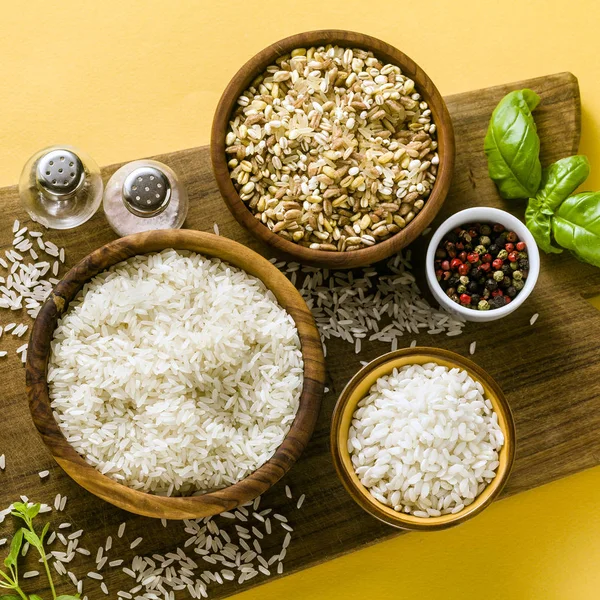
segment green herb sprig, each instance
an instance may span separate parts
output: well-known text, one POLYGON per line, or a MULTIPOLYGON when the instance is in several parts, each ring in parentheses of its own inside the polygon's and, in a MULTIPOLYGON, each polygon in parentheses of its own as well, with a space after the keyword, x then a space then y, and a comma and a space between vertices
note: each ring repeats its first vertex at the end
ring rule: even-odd
POLYGON ((532 112, 539 104, 539 97, 531 90, 525 89, 508 93, 500 102, 492 114, 484 146, 488 161, 488 172, 504 199, 528 199, 525 222, 540 248, 547 253, 561 253, 563 248, 569 249, 578 259, 600 267, 600 192, 587 192, 571 195, 588 178, 590 168, 587 157, 579 155, 563 158, 542 171, 539 156, 540 143, 532 112))
POLYGON ((44 541, 49 528, 49 523, 45 524, 39 537, 32 522, 39 513, 41 505, 37 504, 30 505, 19 502, 13 504, 11 514, 24 522, 25 526, 16 531, 11 542, 8 556, 4 559, 4 566, 9 570, 7 572, 0 570, 0 589, 10 590, 10 594, 0 596, 0 600, 43 600, 37 594, 28 595, 20 588, 18 560, 24 539, 39 553, 47 575, 53 600, 78 600, 80 595, 57 595, 44 548, 44 541))

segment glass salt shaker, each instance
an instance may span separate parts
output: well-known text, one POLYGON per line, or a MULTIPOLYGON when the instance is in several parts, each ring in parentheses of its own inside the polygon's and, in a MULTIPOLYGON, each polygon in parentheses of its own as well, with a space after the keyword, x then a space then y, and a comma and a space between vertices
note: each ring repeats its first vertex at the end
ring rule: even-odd
POLYGON ((148 230, 181 228, 186 217, 188 209, 188 198, 186 189, 178 179, 174 171, 164 164, 153 160, 138 160, 129 163, 118 169, 107 183, 104 195, 103 206, 109 224, 118 235, 123 236, 148 230))
POLYGON ((86 153, 70 145, 49 147, 39 151, 28 160, 23 169, 19 183, 19 192, 22 204, 31 219, 49 228, 58 229, 68 229, 73 228, 87 221, 95 214, 102 200, 103 184, 98 164, 86 153))

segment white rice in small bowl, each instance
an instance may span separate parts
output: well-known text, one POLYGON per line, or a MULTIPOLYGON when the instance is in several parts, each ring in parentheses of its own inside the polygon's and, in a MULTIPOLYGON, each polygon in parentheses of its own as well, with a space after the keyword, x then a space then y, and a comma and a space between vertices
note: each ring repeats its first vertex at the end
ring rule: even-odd
POLYGON ((298 333, 293 319, 260 280, 223 261, 190 252, 171 250, 136 256, 104 271, 88 282, 59 321, 53 338, 47 376, 52 409, 63 434, 76 451, 100 472, 136 490, 162 495, 185 495, 213 491, 237 483, 270 459, 287 434, 296 415, 303 386, 303 362, 298 333))
POLYGON ((496 412, 481 383, 472 378, 466 370, 457 367, 451 368, 431 362, 423 364, 408 364, 378 378, 364 398, 360 400, 353 414, 347 444, 353 468, 361 483, 377 501, 399 512, 422 518, 427 518, 459 513, 479 496, 494 478, 500 464, 499 455, 505 441, 496 412))

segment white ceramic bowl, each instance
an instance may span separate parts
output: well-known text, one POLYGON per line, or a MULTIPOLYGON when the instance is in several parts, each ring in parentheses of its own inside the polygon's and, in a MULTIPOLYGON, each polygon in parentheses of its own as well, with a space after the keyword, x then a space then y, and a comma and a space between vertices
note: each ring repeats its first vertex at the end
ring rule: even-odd
POLYGON ((443 222, 433 235, 428 247, 426 261, 426 273, 428 285, 432 293, 441 306, 450 312, 463 318, 468 321, 479 322, 487 322, 499 319, 513 312, 519 308, 531 293, 536 283, 539 274, 540 262, 538 247, 533 237, 525 225, 520 220, 509 213, 495 208, 487 207, 475 207, 458 212, 443 222), (488 223, 500 223, 517 234, 520 240, 526 242, 529 261, 529 273, 523 288, 513 301, 501 308, 484 311, 475 310, 464 307, 454 302, 444 293, 435 276, 435 252, 446 233, 458 226, 475 222, 488 223))

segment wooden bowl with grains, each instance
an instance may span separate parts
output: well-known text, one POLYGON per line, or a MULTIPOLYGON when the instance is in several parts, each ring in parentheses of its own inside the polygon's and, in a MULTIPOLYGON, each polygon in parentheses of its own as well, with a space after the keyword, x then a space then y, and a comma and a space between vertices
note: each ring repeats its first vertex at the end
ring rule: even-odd
POLYGON ((308 443, 317 420, 325 378, 322 346, 312 315, 297 290, 277 268, 255 252, 228 238, 187 230, 160 230, 135 234, 107 243, 84 258, 57 284, 40 311, 32 330, 26 369, 27 392, 32 419, 50 453, 67 474, 89 492, 118 507, 140 515, 169 519, 192 519, 221 513, 246 503, 265 492, 291 468, 308 443), (245 445, 252 445, 250 459, 245 445))
POLYGON ((455 151, 453 127, 445 102, 429 76, 410 58, 390 44, 363 34, 340 30, 323 30, 298 34, 272 44, 250 59, 234 76, 219 101, 212 126, 211 156, 217 184, 226 204, 238 222, 283 257, 317 267, 350 268, 368 265, 389 257, 415 240, 432 221, 448 193, 453 172, 455 151))

